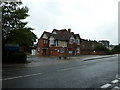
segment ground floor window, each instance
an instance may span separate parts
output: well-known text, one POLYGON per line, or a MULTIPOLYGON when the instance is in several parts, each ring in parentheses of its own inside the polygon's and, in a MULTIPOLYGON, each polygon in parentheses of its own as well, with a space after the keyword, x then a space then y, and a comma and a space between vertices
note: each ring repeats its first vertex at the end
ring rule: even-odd
POLYGON ((69 54, 72 54, 74 52, 72 51, 68 51, 69 54))
POLYGON ((77 53, 80 53, 80 48, 77 48, 77 53))

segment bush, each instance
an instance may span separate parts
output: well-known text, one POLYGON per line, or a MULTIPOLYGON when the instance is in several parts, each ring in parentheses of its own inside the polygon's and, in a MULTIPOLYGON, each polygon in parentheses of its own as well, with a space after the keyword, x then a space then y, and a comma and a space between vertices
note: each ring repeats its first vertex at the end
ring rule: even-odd
POLYGON ((24 53, 12 53, 9 57, 9 62, 14 63, 25 63, 27 60, 27 55, 24 53))
POLYGON ((120 54, 120 45, 117 45, 110 51, 114 54, 120 54))

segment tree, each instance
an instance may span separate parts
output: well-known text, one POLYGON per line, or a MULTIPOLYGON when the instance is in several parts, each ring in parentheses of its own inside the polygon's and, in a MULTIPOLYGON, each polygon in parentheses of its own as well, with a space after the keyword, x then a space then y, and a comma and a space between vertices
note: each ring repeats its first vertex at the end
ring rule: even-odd
POLYGON ((4 45, 6 43, 15 44, 19 44, 19 45, 24 47, 26 51, 27 49, 28 51, 28 47, 34 44, 32 43, 35 42, 37 38, 35 34, 31 31, 34 30, 30 27, 26 27, 26 26, 28 22, 24 22, 21 20, 27 19, 25 18, 29 16, 28 13, 29 9, 25 6, 26 7, 20 7, 21 4, 22 6, 22 2, 3 2, 2 5, 2 37, 4 45))
POLYGON ((112 53, 120 54, 120 45, 116 45, 112 50, 112 53))

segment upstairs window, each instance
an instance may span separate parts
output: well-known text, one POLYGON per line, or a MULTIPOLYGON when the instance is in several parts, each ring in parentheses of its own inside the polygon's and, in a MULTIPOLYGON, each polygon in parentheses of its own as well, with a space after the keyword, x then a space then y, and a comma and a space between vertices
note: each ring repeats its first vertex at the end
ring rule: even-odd
POLYGON ((80 40, 78 39, 77 38, 76 42, 79 46, 80 44, 80 40))
POLYGON ((92 47, 95 47, 93 44, 92 47))
POLYGON ((77 40, 73 39, 73 43, 76 43, 76 41, 77 40))
POLYGON ((50 44, 54 44, 54 40, 50 40, 50 44))
POLYGON ((46 40, 44 40, 44 44, 48 44, 48 41, 46 40))
POLYGON ((73 42, 73 40, 71 38, 69 41, 69 44, 72 44, 73 42))
POLYGON ((52 46, 56 46, 55 40, 50 40, 50 45, 52 46))
POLYGON ((80 40, 78 40, 78 45, 80 45, 80 40))
POLYGON ((77 42, 73 39, 70 39, 69 41, 69 45, 70 44, 77 42))

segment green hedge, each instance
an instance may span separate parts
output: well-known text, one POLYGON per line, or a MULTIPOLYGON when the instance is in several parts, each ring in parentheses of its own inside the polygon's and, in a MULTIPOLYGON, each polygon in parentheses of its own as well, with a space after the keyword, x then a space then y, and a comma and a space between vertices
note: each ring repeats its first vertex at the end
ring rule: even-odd
POLYGON ((14 53, 10 55, 9 58, 9 62, 14 63, 25 63, 27 61, 27 57, 26 53, 14 53))

